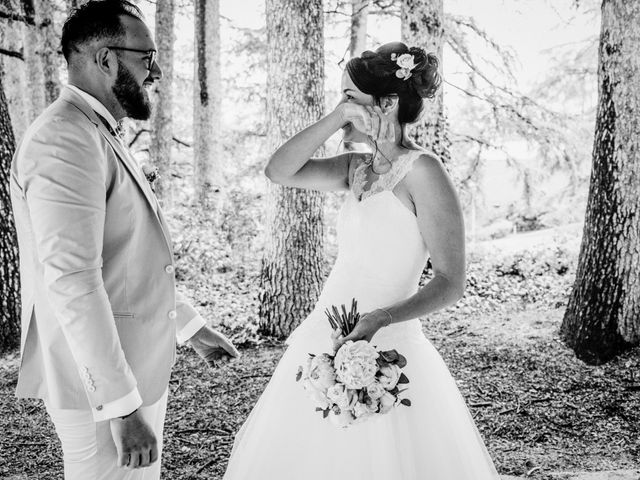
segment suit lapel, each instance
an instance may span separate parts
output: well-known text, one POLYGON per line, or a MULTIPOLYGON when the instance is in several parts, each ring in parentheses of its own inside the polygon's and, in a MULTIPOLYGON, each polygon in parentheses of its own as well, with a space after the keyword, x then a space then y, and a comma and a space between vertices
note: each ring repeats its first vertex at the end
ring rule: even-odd
POLYGON ((138 173, 139 167, 135 164, 135 160, 131 154, 127 151, 120 141, 119 141, 108 131, 101 121, 98 128, 104 137, 114 150, 116 154, 125 166, 133 178, 145 197, 154 212, 157 212, 157 203, 153 193, 150 188, 146 179, 138 173))
POLYGON ((97 128, 113 149, 116 155, 128 171, 130 175, 138 186, 153 212, 160 223, 162 232, 170 252, 173 252, 167 225, 160 211, 160 207, 155 196, 148 182, 144 176, 138 173, 138 169, 134 158, 116 138, 109 132, 96 113, 82 98, 70 89, 66 88, 61 92, 60 98, 73 105, 85 114, 91 122, 95 124, 97 128))

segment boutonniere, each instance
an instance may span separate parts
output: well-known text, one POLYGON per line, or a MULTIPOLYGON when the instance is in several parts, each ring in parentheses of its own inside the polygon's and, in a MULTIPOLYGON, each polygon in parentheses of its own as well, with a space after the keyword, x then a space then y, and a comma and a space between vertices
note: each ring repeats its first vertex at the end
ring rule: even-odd
POLYGON ((159 170, 157 166, 150 164, 146 163, 141 166, 143 172, 146 179, 149 183, 152 188, 154 187, 154 182, 160 177, 159 170))

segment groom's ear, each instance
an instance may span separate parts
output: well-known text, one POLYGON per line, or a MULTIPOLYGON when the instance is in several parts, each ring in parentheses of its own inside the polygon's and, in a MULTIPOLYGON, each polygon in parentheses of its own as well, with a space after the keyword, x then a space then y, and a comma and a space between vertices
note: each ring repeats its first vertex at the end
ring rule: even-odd
POLYGON ((98 69, 107 76, 112 77, 117 76, 118 68, 118 64, 116 54, 113 50, 106 47, 104 47, 97 50, 95 54, 95 59, 98 69))
POLYGON ((398 107, 399 99, 398 95, 391 95, 385 96, 380 98, 380 107, 384 114, 387 114, 394 110, 398 107))

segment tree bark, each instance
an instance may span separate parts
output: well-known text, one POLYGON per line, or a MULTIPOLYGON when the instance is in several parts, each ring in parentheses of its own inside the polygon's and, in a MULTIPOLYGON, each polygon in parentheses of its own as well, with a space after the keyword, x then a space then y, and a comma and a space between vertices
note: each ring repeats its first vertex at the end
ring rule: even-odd
POLYGON ((15 149, 15 140, 3 85, 4 70, 0 67, 0 352, 7 351, 19 345, 20 333, 20 298, 19 267, 17 243, 13 214, 10 201, 9 181, 11 160, 15 149))
MULTIPOLYGON (((432 53, 436 55, 440 64, 439 71, 442 76, 444 33, 443 0, 402 0, 401 9, 401 29, 403 42, 410 47, 421 47, 428 53, 432 53)), ((431 150, 447 165, 450 161, 450 140, 448 136, 448 127, 444 111, 443 96, 443 90, 441 89, 432 101, 426 101, 423 114, 420 120, 410 127, 410 133, 417 143, 431 150)))
POLYGON ((352 0, 352 5, 350 47, 350 54, 352 58, 361 55, 364 50, 366 50, 367 30, 367 22, 370 0, 352 0))
POLYGON ((40 21, 37 23, 41 40, 42 50, 41 59, 43 67, 44 85, 44 103, 46 107, 53 102, 59 96, 61 87, 60 76, 60 57, 59 51, 60 34, 56 29, 55 21, 56 3, 50 0, 37 0, 36 9, 36 14, 40 21))
POLYGON ((220 109, 221 82, 220 61, 221 48, 220 41, 220 27, 219 0, 195 0, 195 28, 196 32, 195 49, 195 73, 196 79, 194 87, 194 190, 196 201, 200 206, 218 211, 220 203, 220 193, 223 184, 220 109))
MULTIPOLYGON (((287 336, 312 310, 317 299, 323 282, 323 216, 324 196, 316 191, 295 189, 269 184, 267 206, 267 243, 263 259, 260 283, 260 329, 263 333, 282 338, 287 336)), ((321 117, 324 111, 324 62, 323 9, 321 0, 266 0, 266 13, 268 53, 267 96, 267 151, 272 152, 286 140, 321 117)))
POLYGON ((621 0, 604 0, 602 4, 602 18, 599 48, 599 94, 589 194, 576 278, 561 327, 561 336, 583 361, 594 365, 606 362, 633 345, 640 344, 640 199, 638 192, 640 173, 640 118, 637 111, 640 104, 640 64, 635 60, 640 46, 640 3, 621 0))
MULTIPOLYGON (((0 67, 4 72, 3 80, 4 92, 15 137, 21 138, 30 121, 28 113, 30 109, 29 95, 25 95, 25 87, 28 83, 27 69, 26 62, 22 59, 12 57, 5 55, 0 55, 0 67)), ((0 20, 0 46, 8 51, 21 52, 24 57, 25 51, 23 39, 23 30, 30 27, 21 21, 8 21, 0 20)), ((17 15, 24 16, 21 12, 7 12, 17 15)))
POLYGON ((173 84, 174 50, 175 34, 174 30, 175 10, 175 0, 165 0, 156 3, 155 26, 155 34, 158 51, 158 57, 163 73, 163 77, 160 81, 157 88, 157 101, 154 109, 153 126, 154 131, 150 148, 151 159, 157 167, 159 172, 159 177, 155 184, 155 191, 164 207, 170 207, 173 203, 173 198, 171 186, 171 156, 173 132, 172 118, 173 106, 173 97, 172 92, 173 84))
POLYGON ((28 98, 29 106, 27 118, 29 124, 45 109, 45 91, 44 87, 45 81, 43 65, 41 58, 44 53, 43 44, 42 40, 43 36, 39 26, 41 22, 41 14, 40 9, 34 12, 35 26, 26 25, 23 29, 23 41, 28 83, 26 91, 23 94, 28 92, 28 98))

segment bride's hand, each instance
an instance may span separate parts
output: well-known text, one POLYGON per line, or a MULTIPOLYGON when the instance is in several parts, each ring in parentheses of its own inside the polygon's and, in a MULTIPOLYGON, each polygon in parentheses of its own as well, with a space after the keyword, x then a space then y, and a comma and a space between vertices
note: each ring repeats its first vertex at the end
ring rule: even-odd
POLYGON ((367 106, 351 103, 342 103, 335 109, 341 118, 342 126, 350 124, 359 131, 369 136, 376 141, 395 142, 395 132, 393 122, 387 117, 379 106, 367 106))
POLYGON ((334 338, 334 350, 337 351, 342 345, 348 341, 354 341, 363 340, 370 341, 378 330, 383 327, 388 325, 389 317, 383 310, 375 310, 374 311, 364 314, 360 319, 351 333, 345 337, 339 336, 334 338))
POLYGON ((395 142, 395 130, 393 122, 389 118, 382 110, 380 106, 374 106, 372 107, 368 106, 366 107, 372 118, 372 128, 373 130, 371 134, 374 140, 386 142, 395 142))
POLYGON ((359 131, 368 135, 372 134, 374 125, 372 115, 370 111, 365 106, 353 103, 340 103, 335 110, 340 116, 342 125, 343 127, 350 124, 359 131))

